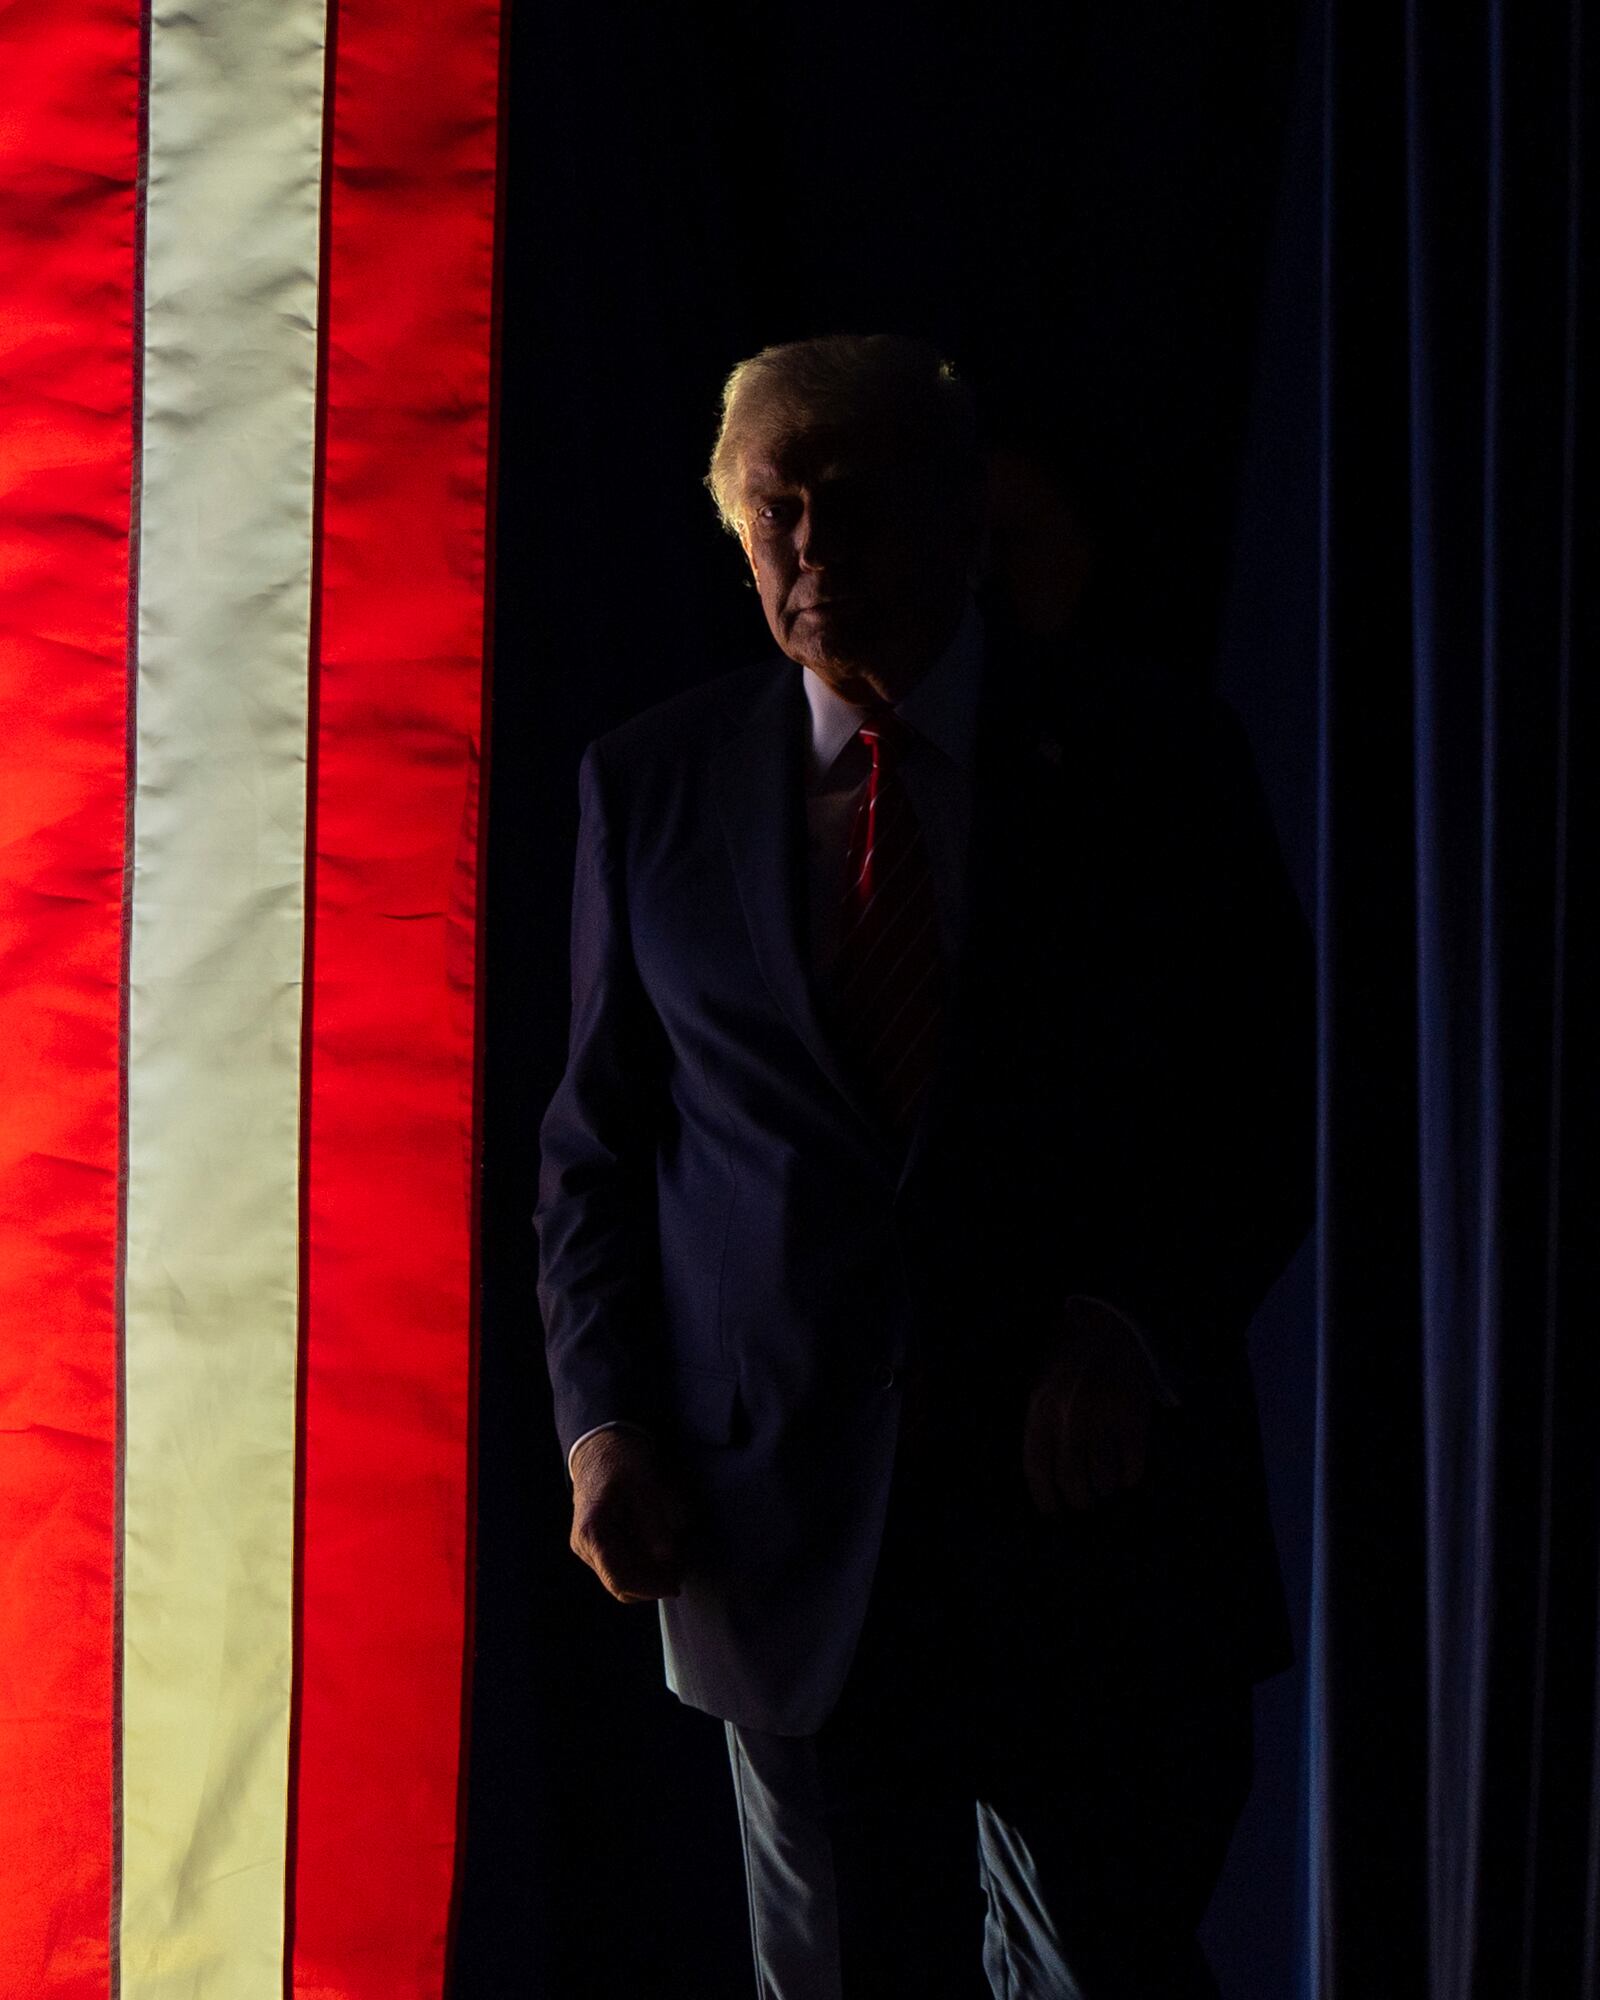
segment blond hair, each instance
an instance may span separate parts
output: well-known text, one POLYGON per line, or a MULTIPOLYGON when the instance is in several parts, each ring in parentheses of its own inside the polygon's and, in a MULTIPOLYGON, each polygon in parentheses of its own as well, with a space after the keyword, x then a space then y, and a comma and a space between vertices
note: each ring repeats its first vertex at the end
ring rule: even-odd
POLYGON ((804 431, 823 425, 886 427, 903 440, 908 453, 964 483, 980 475, 980 439, 974 399, 949 362, 928 342, 894 334, 861 336, 837 334, 769 346, 734 367, 723 388, 720 426, 705 480, 725 528, 741 537, 744 529, 739 490, 743 455, 755 440, 772 449, 804 431))

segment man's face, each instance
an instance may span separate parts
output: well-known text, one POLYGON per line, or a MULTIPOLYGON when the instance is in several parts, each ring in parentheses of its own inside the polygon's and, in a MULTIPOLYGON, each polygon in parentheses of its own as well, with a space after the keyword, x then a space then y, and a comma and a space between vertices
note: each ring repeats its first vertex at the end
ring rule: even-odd
POLYGON ((852 700, 897 699, 939 654, 961 614, 975 543, 975 499, 888 433, 818 427, 788 437, 780 444, 753 442, 740 461, 744 545, 770 629, 782 652, 852 700))

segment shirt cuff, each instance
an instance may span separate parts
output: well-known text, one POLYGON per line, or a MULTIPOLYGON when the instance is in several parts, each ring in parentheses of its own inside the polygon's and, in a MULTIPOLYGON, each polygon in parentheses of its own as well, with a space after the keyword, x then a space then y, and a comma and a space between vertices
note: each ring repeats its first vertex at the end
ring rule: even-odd
POLYGON ((577 1438, 569 1449, 566 1462, 569 1479, 571 1478, 573 1459, 580 1446, 590 1438, 605 1430, 622 1430, 647 1438, 653 1434, 642 1425, 626 1420, 610 1420, 592 1427, 577 1438))

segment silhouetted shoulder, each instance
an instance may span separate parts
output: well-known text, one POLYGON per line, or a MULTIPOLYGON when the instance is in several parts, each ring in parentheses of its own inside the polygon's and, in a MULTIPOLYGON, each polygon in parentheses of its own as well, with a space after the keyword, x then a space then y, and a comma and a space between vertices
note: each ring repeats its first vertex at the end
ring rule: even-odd
POLYGON ((775 696, 788 676, 798 677, 801 670, 782 656, 774 656, 756 665, 736 670, 688 688, 648 708, 598 739, 591 747, 591 756, 619 776, 661 770, 693 761, 744 726, 760 703, 775 696))

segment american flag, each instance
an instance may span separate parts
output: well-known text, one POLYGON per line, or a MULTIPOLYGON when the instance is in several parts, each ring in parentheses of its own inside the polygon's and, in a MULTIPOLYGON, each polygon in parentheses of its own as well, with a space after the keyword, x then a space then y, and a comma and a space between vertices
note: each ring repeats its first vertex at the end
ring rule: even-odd
POLYGON ((456 1868, 469 1599, 481 814, 503 56, 499 0, 6 0, 0 34, 0 962, 0 2000, 422 2000, 443 1990, 456 1868))

